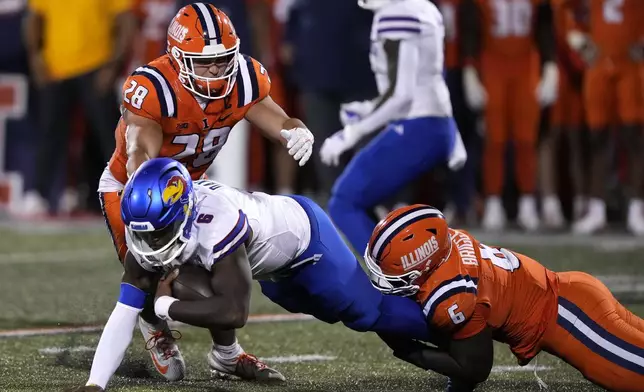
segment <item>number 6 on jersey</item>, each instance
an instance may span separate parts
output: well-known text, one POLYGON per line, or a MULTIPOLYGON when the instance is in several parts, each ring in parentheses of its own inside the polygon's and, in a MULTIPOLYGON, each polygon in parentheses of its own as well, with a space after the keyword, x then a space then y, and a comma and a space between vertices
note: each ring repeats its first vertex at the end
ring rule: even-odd
POLYGON ((464 314, 460 311, 456 312, 457 309, 458 311, 458 304, 454 304, 447 309, 449 315, 451 319, 454 324, 459 324, 465 321, 466 318, 465 318, 464 314))

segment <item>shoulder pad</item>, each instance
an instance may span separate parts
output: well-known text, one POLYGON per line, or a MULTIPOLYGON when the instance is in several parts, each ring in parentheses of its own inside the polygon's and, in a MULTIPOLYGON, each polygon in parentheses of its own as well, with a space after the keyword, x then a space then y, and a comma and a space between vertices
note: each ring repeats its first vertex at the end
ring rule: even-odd
POLYGON ((153 66, 147 65, 138 68, 126 81, 123 87, 123 105, 125 109, 135 114, 155 120, 159 120, 163 117, 177 117, 177 98, 170 82, 163 73, 153 66))
POLYGON ((451 332, 461 327, 472 315, 476 306, 477 284, 478 280, 467 275, 459 275, 449 280, 446 280, 437 285, 429 295, 423 307, 423 312, 432 326, 442 331, 451 332))
POLYGON ((239 108, 257 103, 269 95, 271 86, 271 81, 267 71, 261 63, 249 56, 245 55, 239 55, 239 70, 236 78, 237 90, 237 105, 239 108))

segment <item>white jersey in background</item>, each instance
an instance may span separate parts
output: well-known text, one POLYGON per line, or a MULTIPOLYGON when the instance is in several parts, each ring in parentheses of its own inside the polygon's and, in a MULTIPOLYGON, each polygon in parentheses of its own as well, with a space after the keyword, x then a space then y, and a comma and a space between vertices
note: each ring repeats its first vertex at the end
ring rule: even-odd
MULTIPOLYGON (((254 279, 269 279, 271 274, 286 266, 306 250, 310 241, 311 231, 309 218, 299 203, 290 197, 271 195, 260 192, 251 193, 208 180, 201 180, 193 182, 196 201, 196 214, 187 246, 179 257, 180 262, 199 265, 209 270, 217 262, 246 242, 246 249, 252 273, 254 279)), ((131 246, 129 235, 126 235, 127 245, 131 246)), ((144 268, 148 268, 145 263, 141 263, 144 268)))
POLYGON ((452 111, 449 92, 443 76, 444 58, 444 41, 445 31, 441 14, 438 8, 428 0, 402 0, 389 3, 375 12, 371 33, 371 48, 370 61, 377 83, 379 94, 383 95, 389 88, 388 61, 384 48, 385 40, 400 41, 396 88, 410 88, 413 90, 404 95, 411 96, 411 100, 405 109, 391 114, 390 120, 424 117, 452 117, 452 111), (410 79, 408 84, 405 80, 400 80, 401 77, 410 79))

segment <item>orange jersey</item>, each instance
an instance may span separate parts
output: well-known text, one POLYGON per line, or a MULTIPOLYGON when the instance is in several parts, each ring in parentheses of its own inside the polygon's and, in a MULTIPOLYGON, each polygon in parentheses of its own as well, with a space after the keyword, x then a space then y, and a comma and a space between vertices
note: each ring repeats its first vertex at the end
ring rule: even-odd
POLYGON ((459 21, 458 20, 458 10, 461 0, 440 0, 438 3, 439 8, 442 15, 445 28, 445 65, 447 69, 456 68, 460 65, 460 58, 458 42, 459 21))
POLYGON ((536 45, 534 35, 534 26, 537 6, 545 0, 476 0, 479 6, 482 20, 483 46, 483 52, 509 57, 513 57, 526 55, 536 50, 536 45))
POLYGON ((598 48, 600 55, 611 58, 628 58, 630 48, 644 38, 644 2, 641 0, 590 0, 590 13, 589 32, 592 40, 598 48))
POLYGON ((479 242, 467 232, 450 229, 452 240, 452 249, 448 260, 437 268, 422 285, 417 296, 430 325, 442 333, 447 333, 455 339, 463 339, 477 334, 487 326, 493 329, 495 340, 507 343, 521 364, 525 364, 539 352, 538 344, 551 320, 556 319, 557 305, 557 275, 530 258, 507 250, 490 247, 479 242))
MULTIPOLYGON (((267 97, 270 91, 270 79, 264 67, 257 61, 248 56, 239 55, 239 67, 234 86, 230 94, 226 98, 213 100, 198 99, 183 86, 171 60, 168 55, 164 55, 137 70, 124 82, 122 107, 134 114, 153 120, 160 124, 163 132, 163 141, 159 156, 164 157, 171 157, 180 161, 186 166, 194 179, 199 179, 206 171, 226 141, 232 127, 245 117, 248 110, 256 103, 267 97)), ((109 163, 109 170, 116 179, 124 185, 127 180, 126 162, 127 158, 125 133, 127 128, 122 118, 116 128, 116 149, 109 163)))

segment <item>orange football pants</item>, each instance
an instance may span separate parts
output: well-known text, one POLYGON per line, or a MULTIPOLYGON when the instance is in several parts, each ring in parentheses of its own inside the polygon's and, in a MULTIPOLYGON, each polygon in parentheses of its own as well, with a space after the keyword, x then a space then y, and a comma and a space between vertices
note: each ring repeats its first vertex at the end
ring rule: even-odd
POLYGON ((485 195, 500 195, 504 184, 504 167, 506 146, 508 141, 512 140, 515 148, 515 175, 518 188, 522 194, 533 193, 536 187, 537 141, 540 111, 536 96, 536 89, 540 75, 538 55, 530 53, 517 58, 509 58, 504 56, 489 54, 482 54, 480 67, 482 82, 488 94, 488 100, 485 110, 484 120, 485 124, 485 141, 483 166, 484 188, 485 195))
POLYGON ((111 237, 120 261, 123 264, 127 250, 127 247, 125 237, 125 227, 121 217, 120 202, 120 192, 100 192, 99 197, 103 214, 108 231, 111 237))
POLYGON ((593 276, 580 272, 557 273, 559 280, 558 317, 547 329, 540 344, 542 349, 562 359, 577 369, 589 380, 611 391, 629 392, 644 391, 644 321, 630 312, 617 301, 606 286, 593 276))
POLYGON ((579 130, 583 124, 584 118, 582 91, 576 88, 572 85, 571 78, 567 71, 559 69, 559 78, 558 97, 551 110, 550 116, 551 126, 564 129, 575 129, 579 130))
POLYGON ((599 60, 586 71, 584 83, 584 105, 586 109, 586 120, 591 130, 601 130, 609 126, 616 117, 621 125, 632 125, 641 124, 644 119, 644 85, 642 78, 641 66, 628 60, 614 61, 607 58, 599 60))

